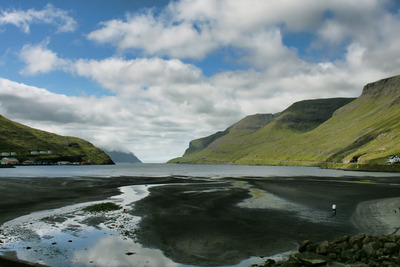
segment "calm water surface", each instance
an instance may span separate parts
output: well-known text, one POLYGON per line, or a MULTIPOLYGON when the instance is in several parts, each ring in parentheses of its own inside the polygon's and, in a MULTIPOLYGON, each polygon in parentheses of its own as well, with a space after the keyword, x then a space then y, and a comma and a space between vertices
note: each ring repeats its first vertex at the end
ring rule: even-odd
POLYGON ((20 166, 16 168, 7 169, 0 169, 0 177, 83 177, 107 177, 128 176, 149 177, 176 176, 215 177, 267 177, 280 176, 284 177, 299 176, 306 176, 329 177, 352 176, 358 177, 363 176, 367 176, 386 177, 396 175, 391 173, 363 172, 332 170, 322 169, 315 167, 277 166, 252 166, 230 165, 202 165, 180 164, 124 164, 108 165, 56 166, 20 166))

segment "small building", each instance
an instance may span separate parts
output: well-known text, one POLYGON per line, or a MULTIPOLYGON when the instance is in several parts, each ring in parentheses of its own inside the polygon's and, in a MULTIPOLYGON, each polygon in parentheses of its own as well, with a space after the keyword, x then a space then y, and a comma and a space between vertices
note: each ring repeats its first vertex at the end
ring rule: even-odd
POLYGON ((31 151, 31 155, 39 155, 39 152, 37 151, 31 151))
POLYGON ((391 155, 393 156, 389 156, 387 159, 386 163, 390 164, 399 163, 400 163, 400 157, 399 157, 396 155, 391 155))
POLYGON ((6 157, 11 155, 10 152, 3 152, 2 151, 1 156, 6 157))
POLYGON ((67 161, 60 161, 56 163, 59 165, 71 165, 71 162, 67 161))
POLYGON ((4 165, 18 165, 19 163, 19 161, 17 159, 13 158, 8 158, 6 157, 1 159, 1 164, 4 165))
POLYGON ((11 152, 10 155, 13 156, 17 156, 17 153, 15 152, 11 152))
POLYGON ((37 161, 34 159, 30 159, 25 161, 22 163, 25 165, 33 165, 37 164, 37 161))

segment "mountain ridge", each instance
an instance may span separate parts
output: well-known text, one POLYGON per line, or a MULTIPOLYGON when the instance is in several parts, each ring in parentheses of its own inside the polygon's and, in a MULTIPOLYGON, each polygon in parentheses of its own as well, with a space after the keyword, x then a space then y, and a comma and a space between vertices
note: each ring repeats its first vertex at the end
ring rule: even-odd
MULTIPOLYGON (((229 131, 203 148, 169 161, 177 163, 213 163, 263 165, 303 165, 320 166, 328 164, 345 164, 352 163, 374 165, 385 162, 387 157, 394 154, 400 154, 400 106, 400 75, 365 84, 361 95, 357 99, 342 98, 307 100, 298 101, 280 113, 270 122, 253 132, 243 132, 243 136, 229 131)), ((200 142, 201 138, 193 141, 200 142)), ((226 131, 233 128, 229 126, 226 131)))

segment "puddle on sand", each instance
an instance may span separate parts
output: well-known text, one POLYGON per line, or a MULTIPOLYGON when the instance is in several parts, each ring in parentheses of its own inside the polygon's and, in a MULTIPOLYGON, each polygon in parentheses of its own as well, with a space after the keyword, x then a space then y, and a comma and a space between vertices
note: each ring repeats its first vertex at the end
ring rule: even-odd
MULTIPOLYGON (((145 248, 135 241, 135 234, 140 217, 129 214, 130 210, 134 208, 134 203, 150 194, 148 190, 150 186, 142 185, 120 187, 122 194, 103 201, 86 203, 69 206, 59 209, 37 212, 17 218, 2 225, 0 229, 0 238, 3 242, 0 248, 0 254, 17 257, 20 259, 56 267, 61 266, 153 266, 177 267, 190 266, 176 263, 164 256, 161 250, 145 248), (104 202, 112 202, 123 207, 119 210, 107 212, 91 213, 83 211, 86 206, 104 202)), ((235 266, 248 266, 255 263, 262 264, 264 260, 258 257, 253 257, 243 261, 235 266)), ((279 259, 284 254, 275 256, 279 259)))
POLYGON ((0 249, 0 254, 7 255, 16 255, 18 258, 51 266, 179 266, 163 256, 162 252, 158 250, 145 248, 135 241, 135 233, 140 217, 130 215, 129 212, 133 207, 134 202, 148 195, 148 186, 139 185, 119 188, 123 194, 111 198, 106 202, 113 202, 118 205, 122 206, 122 210, 107 212, 91 213, 81 210, 87 206, 100 203, 105 201, 87 203, 69 206, 59 209, 37 212, 17 218, 4 224, 1 228, 0 237, 3 243, 0 249))

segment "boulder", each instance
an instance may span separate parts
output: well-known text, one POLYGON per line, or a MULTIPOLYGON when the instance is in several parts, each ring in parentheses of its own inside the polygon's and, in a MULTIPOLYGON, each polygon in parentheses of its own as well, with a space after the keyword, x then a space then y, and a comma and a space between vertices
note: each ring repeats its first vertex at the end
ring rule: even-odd
POLYGON ((363 245, 362 250, 368 258, 369 257, 374 257, 376 254, 376 249, 374 245, 374 242, 370 242, 372 243, 365 244, 363 245))
POLYGON ((301 254, 301 252, 305 252, 306 251, 309 244, 311 244, 311 241, 309 240, 305 240, 305 242, 304 240, 300 246, 299 246, 298 250, 301 254))
POLYGON ((349 240, 350 245, 354 247, 355 245, 359 245, 357 246, 362 247, 362 242, 365 237, 365 235, 363 232, 362 234, 355 236, 351 237, 349 240))
POLYGON ((392 242, 388 242, 384 244, 384 247, 383 251, 385 255, 391 255, 399 252, 399 245, 396 243, 392 242))
POLYGON ((324 254, 325 255, 329 253, 333 253, 334 251, 333 246, 327 241, 323 241, 316 249, 316 253, 320 254, 324 254))
POLYGON ((326 257, 317 253, 310 252, 306 251, 307 252, 302 253, 298 256, 298 260, 303 264, 307 266, 319 266, 327 264, 328 261, 326 257))

